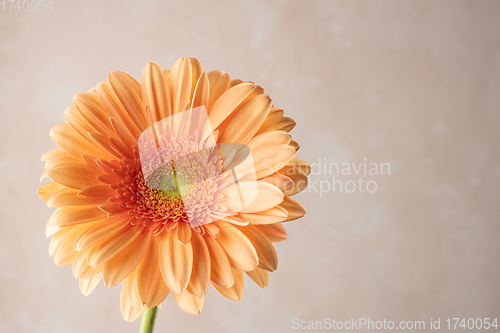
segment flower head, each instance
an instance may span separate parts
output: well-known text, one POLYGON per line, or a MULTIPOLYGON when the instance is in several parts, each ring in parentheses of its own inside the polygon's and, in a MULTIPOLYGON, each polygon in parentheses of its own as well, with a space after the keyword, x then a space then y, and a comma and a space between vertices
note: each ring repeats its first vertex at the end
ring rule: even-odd
POLYGON ((140 84, 127 74, 117 71, 111 72, 106 80, 87 92, 76 95, 64 115, 67 122, 53 126, 50 136, 59 147, 46 153, 42 158, 46 163, 42 180, 49 177, 53 180, 39 187, 39 194, 50 207, 58 207, 49 219, 46 229, 47 237, 53 236, 48 250, 57 265, 73 265, 73 274, 79 280, 82 293, 88 295, 102 279, 109 288, 122 282, 121 309, 125 320, 134 321, 146 309, 160 305, 170 292, 183 310, 189 313, 200 313, 210 282, 224 296, 233 300, 241 299, 243 292, 243 272, 262 288, 267 286, 270 273, 277 268, 278 259, 273 243, 286 239, 286 233, 281 223, 301 217, 305 212, 304 207, 289 197, 306 188, 310 165, 294 156, 299 147, 288 132, 296 125, 292 118, 284 117, 281 109, 275 108, 263 88, 251 82, 231 79, 227 73, 216 71, 205 73, 197 58, 183 59, 177 61, 170 70, 164 70, 154 62, 145 66, 140 84))

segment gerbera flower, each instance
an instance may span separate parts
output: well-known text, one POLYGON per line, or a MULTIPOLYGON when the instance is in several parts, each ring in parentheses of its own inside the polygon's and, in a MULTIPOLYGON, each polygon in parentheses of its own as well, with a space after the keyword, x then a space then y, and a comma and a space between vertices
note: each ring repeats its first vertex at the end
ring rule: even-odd
POLYGON ((46 229, 47 237, 53 236, 48 249, 57 265, 73 265, 73 275, 79 280, 82 293, 88 296, 102 278, 106 286, 112 287, 122 282, 121 309, 124 319, 132 322, 147 309, 160 306, 171 291, 179 307, 188 313, 199 314, 210 283, 223 295, 232 300, 240 300, 243 293, 243 272, 262 288, 268 286, 269 274, 277 268, 278 260, 273 243, 286 240, 286 233, 281 223, 299 218, 305 214, 304 207, 289 197, 306 188, 310 165, 294 156, 299 147, 288 132, 295 126, 294 120, 283 116, 283 111, 275 107, 263 88, 251 82, 231 79, 229 74, 220 71, 204 72, 199 61, 193 58, 177 60, 170 70, 164 70, 154 62, 145 66, 140 84, 127 74, 117 71, 109 73, 108 79, 87 92, 76 95, 64 114, 66 122, 53 127, 49 135, 59 147, 46 153, 42 158, 46 163, 42 180, 49 177, 53 180, 39 187, 39 194, 50 207, 58 207, 49 219, 46 229))

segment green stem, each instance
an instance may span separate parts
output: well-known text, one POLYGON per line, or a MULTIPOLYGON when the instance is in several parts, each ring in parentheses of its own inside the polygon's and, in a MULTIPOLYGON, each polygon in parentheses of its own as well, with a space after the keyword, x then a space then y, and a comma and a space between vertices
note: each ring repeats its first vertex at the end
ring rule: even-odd
POLYGON ((150 308, 145 311, 142 316, 142 320, 140 329, 140 333, 152 333, 153 331, 154 324, 157 310, 157 307, 153 307, 155 308, 150 308))

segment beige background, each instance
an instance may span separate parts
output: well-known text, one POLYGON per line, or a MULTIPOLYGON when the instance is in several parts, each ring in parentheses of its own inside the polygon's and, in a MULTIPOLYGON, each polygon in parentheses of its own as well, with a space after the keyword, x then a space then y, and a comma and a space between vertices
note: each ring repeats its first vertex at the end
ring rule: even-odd
MULTIPOLYGON (((321 320, 329 316, 343 321, 366 316, 373 320, 426 320, 453 317, 500 317, 499 261, 500 173, 500 1, 253 1, 249 2, 135 1, 53 1, 53 12, 0 12, 0 153, 0 229, 0 332, 138 332, 140 322, 124 323, 119 310, 119 288, 100 287, 89 297, 82 296, 69 267, 57 267, 48 255, 44 226, 52 211, 35 195, 43 165, 39 157, 54 146, 48 135, 51 126, 63 121, 63 112, 75 95, 106 79, 107 72, 118 69, 139 78, 145 63, 155 60, 167 69, 180 57, 197 56, 207 70, 222 69, 236 78, 255 81, 265 87, 276 104, 299 123, 292 133, 302 146, 297 156, 314 163, 323 158, 329 163, 391 163, 391 175, 361 176, 378 183, 376 193, 319 193, 313 188, 297 196, 309 212, 303 219, 286 224, 290 239, 277 245, 280 263, 265 291, 247 282, 243 300, 237 303, 225 299, 211 287, 201 316, 185 315, 170 296, 158 316, 156 332, 293 332, 292 319, 321 320)), ((315 171, 310 182, 325 186, 334 176, 315 171)), ((336 181, 357 180, 357 176, 336 175, 336 181)))

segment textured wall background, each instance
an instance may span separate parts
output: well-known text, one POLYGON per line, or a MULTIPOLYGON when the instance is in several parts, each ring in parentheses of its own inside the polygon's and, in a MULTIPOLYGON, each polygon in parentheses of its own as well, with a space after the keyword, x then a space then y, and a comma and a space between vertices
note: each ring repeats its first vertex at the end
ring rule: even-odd
POLYGON ((211 287, 202 314, 194 317, 179 310, 173 299, 168 298, 158 316, 156 332, 292 332, 292 319, 321 320, 329 316, 343 321, 366 316, 373 320, 426 320, 432 318, 500 316, 499 262, 500 172, 500 1, 256 1, 240 2, 146 1, 53 1, 53 12, 0 11, 0 172, 0 287, 0 332, 138 332, 140 322, 124 323, 119 310, 119 288, 98 287, 88 298, 81 295, 69 267, 57 267, 48 255, 44 226, 52 211, 35 195, 43 166, 39 156, 55 146, 47 136, 52 125, 64 121, 63 112, 75 95, 104 80, 109 71, 119 69, 139 79, 144 64, 154 60, 167 69, 180 57, 198 57, 206 70, 219 69, 229 72, 232 77, 255 81, 265 87, 275 103, 299 123, 292 133, 301 146, 298 157, 317 163, 390 163, 390 175, 360 175, 364 181, 376 181, 376 193, 326 191, 326 184, 356 180, 360 177, 319 172, 318 165, 310 180, 315 186, 297 196, 309 212, 303 219, 286 224, 289 240, 276 245, 281 261, 266 290, 247 282, 243 300, 233 304, 211 287), (326 193, 319 193, 321 183, 326 193))

